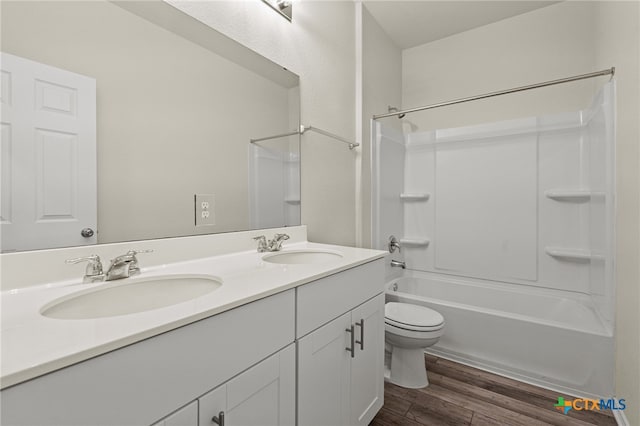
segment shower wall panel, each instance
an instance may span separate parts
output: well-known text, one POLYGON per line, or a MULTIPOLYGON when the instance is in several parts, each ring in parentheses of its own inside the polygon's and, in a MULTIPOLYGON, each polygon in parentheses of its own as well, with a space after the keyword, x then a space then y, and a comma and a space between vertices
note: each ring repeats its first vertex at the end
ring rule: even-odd
POLYGON ((536 197, 537 181, 536 135, 524 134, 481 139, 453 138, 438 143, 436 150, 435 173, 435 232, 434 237, 435 269, 463 275, 503 280, 515 279, 536 281, 537 277, 537 201, 536 197))

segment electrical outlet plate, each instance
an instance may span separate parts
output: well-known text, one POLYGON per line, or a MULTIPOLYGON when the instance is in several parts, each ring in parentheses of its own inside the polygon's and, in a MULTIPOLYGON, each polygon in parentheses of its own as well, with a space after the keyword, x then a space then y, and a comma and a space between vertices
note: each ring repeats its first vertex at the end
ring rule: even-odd
POLYGON ((215 225, 214 202, 214 194, 195 194, 194 196, 195 226, 208 226, 215 225))

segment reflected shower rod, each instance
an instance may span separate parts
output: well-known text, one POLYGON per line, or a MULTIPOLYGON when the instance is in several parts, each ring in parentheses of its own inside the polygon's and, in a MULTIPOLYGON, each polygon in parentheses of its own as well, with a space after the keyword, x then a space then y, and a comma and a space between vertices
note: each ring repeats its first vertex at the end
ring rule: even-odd
POLYGON ((294 131, 286 133, 280 134, 259 138, 254 139, 250 139, 250 143, 254 143, 268 140, 290 136, 295 135, 303 135, 307 131, 313 131, 323 135, 334 139, 347 144, 351 150, 360 145, 359 143, 352 142, 330 132, 317 128, 318 127, 300 125, 299 130, 294 131))
POLYGON ((462 98, 450 101, 438 103, 434 104, 381 114, 373 115, 373 120, 389 117, 398 116, 409 113, 431 109, 472 101, 523 91, 533 89, 559 84, 571 82, 601 76, 610 75, 613 77, 615 74, 615 67, 599 71, 560 79, 508 89, 470 97, 462 98))

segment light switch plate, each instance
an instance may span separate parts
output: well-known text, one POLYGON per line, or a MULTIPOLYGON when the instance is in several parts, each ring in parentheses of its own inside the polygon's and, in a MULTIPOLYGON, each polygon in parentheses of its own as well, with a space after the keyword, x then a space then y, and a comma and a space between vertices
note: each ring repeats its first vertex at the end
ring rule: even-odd
POLYGON ((213 194, 195 194, 194 196, 195 226, 206 226, 215 225, 215 215, 214 210, 215 202, 213 194))

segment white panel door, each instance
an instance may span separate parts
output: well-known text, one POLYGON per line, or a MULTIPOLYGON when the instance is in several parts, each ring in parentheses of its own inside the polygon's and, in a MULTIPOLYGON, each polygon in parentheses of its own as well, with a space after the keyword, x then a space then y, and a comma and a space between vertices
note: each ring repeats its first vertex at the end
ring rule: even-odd
POLYGON ((349 312, 314 331, 298 341, 298 425, 311 426, 333 425, 337 426, 349 424, 350 375, 351 363, 350 353, 346 350, 350 345, 350 334, 345 331, 351 327, 351 313, 349 312))
POLYGON ((352 311, 352 321, 355 325, 356 352, 351 364, 351 425, 368 425, 383 405, 384 381, 384 293, 359 306, 352 311))
POLYGON ((96 83, 94 79, 5 53, 1 53, 0 62, 2 73, 2 134, 1 186, 2 196, 2 251, 37 249, 90 244, 96 244, 97 208, 96 177, 96 83), (86 227, 95 231, 92 237, 83 237, 80 231, 86 227))

